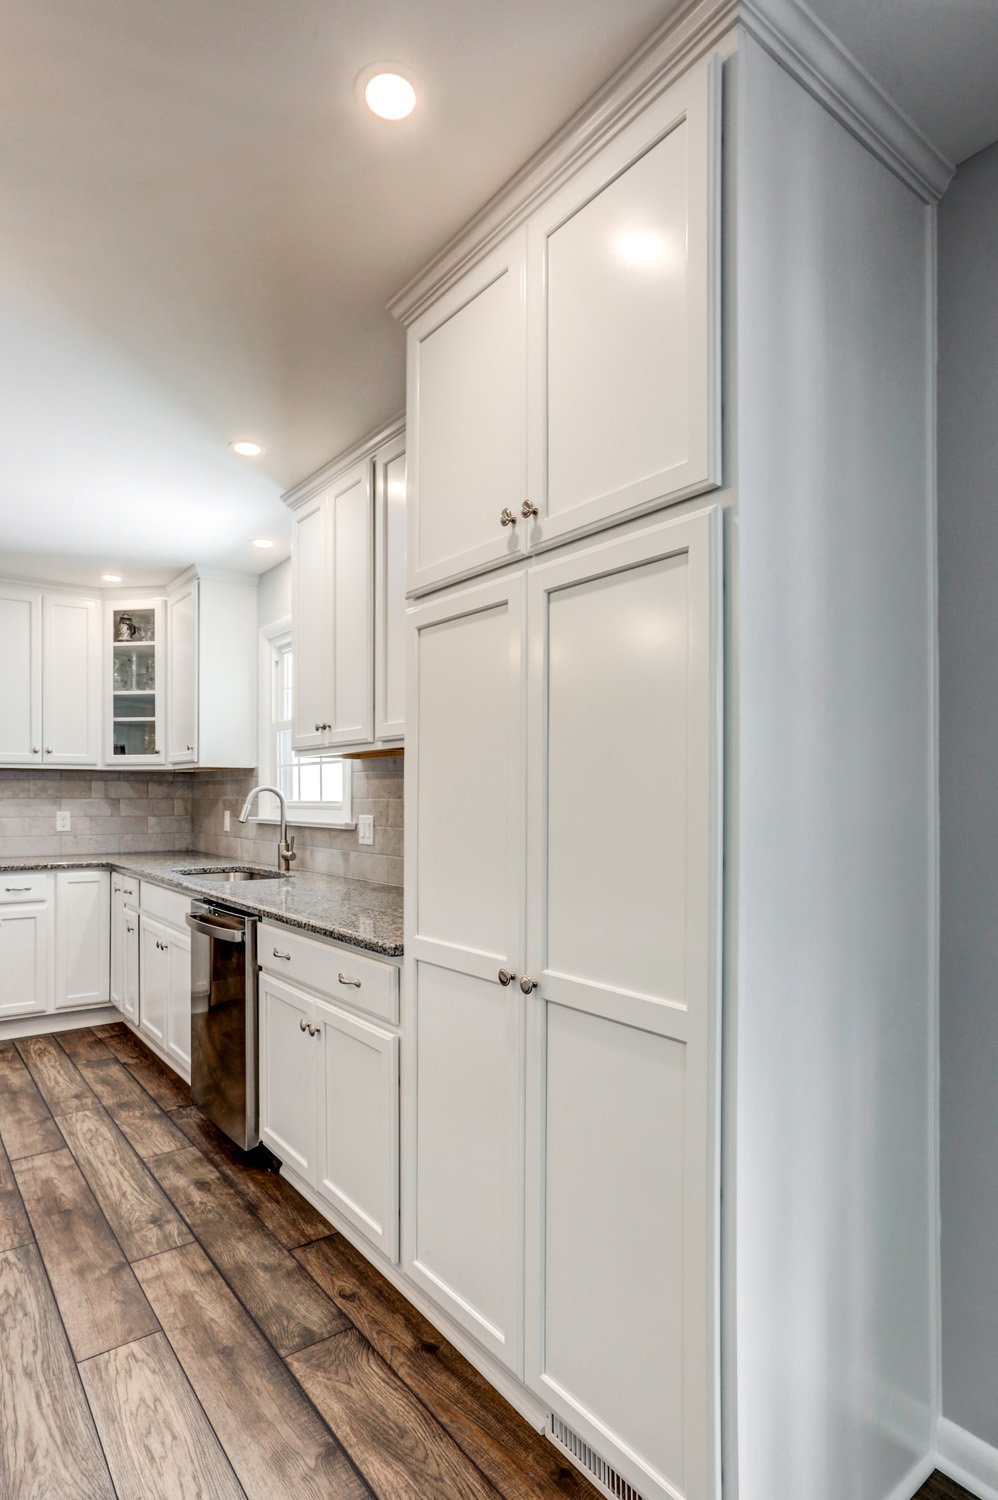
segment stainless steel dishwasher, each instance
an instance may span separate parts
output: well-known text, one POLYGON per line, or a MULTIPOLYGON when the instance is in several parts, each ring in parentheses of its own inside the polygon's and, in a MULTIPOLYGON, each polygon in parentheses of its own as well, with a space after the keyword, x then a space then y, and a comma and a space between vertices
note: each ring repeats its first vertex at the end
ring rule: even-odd
POLYGON ((187 920, 192 933, 191 963, 192 985, 192 1097, 198 1108, 241 1148, 249 1150, 259 1143, 258 1100, 256 919, 212 903, 194 902, 187 920))

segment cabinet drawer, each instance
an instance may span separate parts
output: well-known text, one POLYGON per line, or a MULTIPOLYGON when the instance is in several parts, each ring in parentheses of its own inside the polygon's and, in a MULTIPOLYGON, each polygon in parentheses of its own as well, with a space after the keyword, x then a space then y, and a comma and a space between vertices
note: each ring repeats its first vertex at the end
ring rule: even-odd
POLYGON ((142 880, 140 888, 140 902, 143 912, 186 932, 186 917, 190 910, 191 902, 188 896, 142 880))
POLYGON ((124 875, 116 871, 111 875, 112 887, 112 893, 122 895, 124 899, 134 905, 138 902, 139 890, 139 882, 136 877, 124 875))
POLYGON ((281 978, 288 979, 392 1024, 398 1024, 398 969, 392 964, 358 954, 348 949, 307 936, 289 928, 262 923, 259 930, 258 957, 262 969, 281 978))
POLYGON ((33 872, 27 873, 9 872, 0 875, 0 905, 7 905, 25 902, 40 902, 46 900, 49 892, 49 876, 47 872, 33 872))

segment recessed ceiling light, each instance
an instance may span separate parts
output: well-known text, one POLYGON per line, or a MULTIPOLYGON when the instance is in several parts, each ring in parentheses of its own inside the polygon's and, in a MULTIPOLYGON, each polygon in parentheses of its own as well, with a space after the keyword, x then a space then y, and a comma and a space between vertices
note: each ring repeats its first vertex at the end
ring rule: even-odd
POLYGON ((121 575, 108 573, 101 575, 103 581, 107 583, 120 583, 122 579, 121 575))
POLYGON ((248 440, 234 440, 229 443, 229 446, 237 455, 254 458, 260 456, 264 451, 263 446, 254 441, 248 440))
POLYGON ((365 102, 374 114, 385 120, 398 121, 410 115, 415 107, 416 95, 412 83, 399 72, 386 70, 377 72, 367 80, 364 90, 365 102))
POLYGON ((258 538, 253 540, 252 546, 261 549, 269 549, 273 547, 274 543, 272 540, 264 538, 258 538))

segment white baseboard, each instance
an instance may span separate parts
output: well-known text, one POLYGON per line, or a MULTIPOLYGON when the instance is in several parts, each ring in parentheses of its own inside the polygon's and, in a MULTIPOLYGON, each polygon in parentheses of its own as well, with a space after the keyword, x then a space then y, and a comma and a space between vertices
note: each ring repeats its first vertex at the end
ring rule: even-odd
POLYGON ((911 1500, 929 1477, 936 1467, 934 1455, 930 1453, 918 1461, 900 1482, 885 1496, 883 1500, 911 1500))
POLYGON ((998 1500, 998 1449, 942 1416, 937 1424, 936 1453, 936 1466, 943 1473, 982 1500, 998 1500))
POLYGON ((106 1024, 120 1020, 121 1016, 116 1007, 109 1004, 76 1011, 39 1013, 0 1021, 0 1041, 12 1040, 20 1038, 106 1024))

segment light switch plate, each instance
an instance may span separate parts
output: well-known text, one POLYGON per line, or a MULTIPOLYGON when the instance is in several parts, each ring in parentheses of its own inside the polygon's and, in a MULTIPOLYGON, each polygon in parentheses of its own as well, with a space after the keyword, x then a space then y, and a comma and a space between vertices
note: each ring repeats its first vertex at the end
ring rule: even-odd
POLYGON ((360 845, 372 846, 374 842, 374 815, 358 815, 358 841, 360 845))
POLYGON ((68 810, 56 811, 56 832, 67 832, 71 830, 71 814, 68 810))

